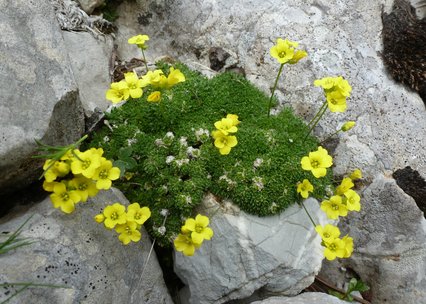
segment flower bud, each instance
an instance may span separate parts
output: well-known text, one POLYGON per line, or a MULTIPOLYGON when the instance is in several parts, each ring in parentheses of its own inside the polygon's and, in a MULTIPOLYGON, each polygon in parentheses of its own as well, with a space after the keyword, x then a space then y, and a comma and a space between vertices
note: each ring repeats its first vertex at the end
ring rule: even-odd
POLYGON ((94 219, 97 223, 103 223, 105 219, 105 216, 103 214, 99 214, 95 216, 94 219))
POLYGON ((353 121, 349 121, 345 123, 341 128, 342 131, 344 132, 348 131, 354 127, 355 126, 355 122, 353 121))

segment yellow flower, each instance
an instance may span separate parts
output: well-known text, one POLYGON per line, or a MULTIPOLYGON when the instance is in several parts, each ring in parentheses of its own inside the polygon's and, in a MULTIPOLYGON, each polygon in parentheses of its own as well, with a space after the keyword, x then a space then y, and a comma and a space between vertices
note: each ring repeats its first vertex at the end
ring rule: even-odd
POLYGON ((346 101, 346 97, 343 95, 338 91, 332 91, 326 94, 327 105, 331 112, 343 112, 346 110, 347 106, 346 101))
POLYGON ((80 196, 74 191, 68 191, 65 184, 61 182, 62 183, 56 183, 53 188, 53 194, 50 195, 50 198, 53 204, 54 208, 60 208, 63 212, 68 214, 73 212, 75 209, 75 204, 79 202, 80 198, 80 196))
POLYGON ((342 197, 340 196, 333 196, 328 200, 324 200, 321 204, 321 210, 323 210, 326 214, 328 218, 332 219, 336 219, 340 216, 346 216, 348 212, 347 206, 342 202, 342 197))
POLYGON ((358 194, 358 193, 351 189, 348 189, 344 194, 346 200, 345 202, 348 210, 351 211, 357 211, 359 212, 361 208, 360 201, 360 197, 358 194))
POLYGON ((151 217, 151 212, 149 208, 147 207, 142 207, 142 209, 138 203, 133 203, 127 207, 127 220, 135 222, 139 225, 140 225, 144 224, 147 219, 151 217))
POLYGON ((315 80, 314 83, 314 85, 318 87, 322 87, 323 89, 327 91, 332 89, 335 85, 335 78, 333 77, 326 77, 324 78, 315 80))
POLYGON ((167 79, 162 70, 157 69, 157 70, 152 71, 148 71, 142 78, 142 87, 146 86, 151 85, 155 88, 162 88, 166 86, 167 84, 167 79))
POLYGON ((130 93, 127 82, 123 81, 111 83, 111 87, 106 93, 106 99, 109 100, 114 103, 118 103, 126 100, 129 99, 130 93))
POLYGON ((128 221, 124 224, 121 224, 117 225, 115 229, 118 234, 119 232, 119 239, 124 245, 128 245, 131 241, 134 242, 138 242, 141 238, 141 234, 139 230, 136 230, 138 226, 136 222, 132 221, 128 221))
POLYGON ((96 187, 95 183, 92 180, 81 175, 76 175, 70 182, 70 187, 74 188, 75 192, 80 196, 82 202, 86 202, 88 198, 88 197, 92 197, 96 196, 99 191, 96 187))
POLYGON ((231 149, 231 148, 236 146, 238 142, 236 136, 229 136, 225 135, 222 131, 217 130, 212 132, 212 135, 215 140, 214 142, 214 146, 218 148, 221 155, 226 155, 230 153, 231 149))
POLYGON ((139 79, 136 73, 132 72, 124 73, 125 81, 127 84, 129 91, 130 96, 133 98, 139 98, 141 97, 143 93, 142 88, 143 83, 142 79, 139 79))
POLYGON ((314 188, 312 184, 306 179, 304 179, 302 183, 299 182, 297 186, 297 193, 300 193, 301 196, 306 199, 309 195, 309 192, 313 192, 314 188))
POLYGON ((336 186, 335 194, 338 195, 342 195, 350 189, 354 187, 354 185, 351 179, 347 177, 346 177, 342 179, 341 183, 337 188, 336 186))
POLYGON ((187 219, 184 226, 182 226, 182 232, 185 233, 190 233, 191 238, 194 244, 199 244, 201 245, 204 240, 204 239, 209 240, 211 239, 213 235, 213 231, 211 228, 207 227, 209 224, 209 218, 200 214, 199 214, 194 218, 196 219, 191 218, 187 219))
POLYGON ((147 35, 137 35, 128 39, 128 43, 137 45, 140 49, 144 50, 148 47, 145 44, 145 42, 149 40, 149 36, 147 35))
POLYGON ((233 121, 233 125, 235 126, 239 125, 241 121, 237 120, 240 118, 235 114, 227 114, 226 118, 229 119, 231 119, 233 121))
POLYGON ((292 59, 293 59, 295 53, 295 49, 298 45, 298 43, 287 40, 288 39, 284 40, 280 38, 278 38, 275 45, 270 49, 270 55, 278 61, 279 63, 284 64, 288 62, 292 59))
POLYGON ((195 251, 195 249, 199 248, 201 245, 199 244, 195 244, 192 240, 191 236, 187 234, 179 234, 175 240, 174 241, 174 245, 177 251, 181 252, 186 256, 193 256, 195 251))
POLYGON ((362 173, 360 169, 356 169, 350 174, 350 178, 354 181, 362 178, 362 173))
POLYGON ((333 91, 338 92, 342 95, 346 97, 349 97, 352 90, 352 89, 347 80, 346 80, 341 76, 337 76, 339 77, 327 77, 320 79, 314 81, 314 85, 318 87, 322 87, 324 89, 325 93, 326 94, 333 91))
POLYGON ((177 84, 178 83, 183 82, 186 80, 184 75, 179 69, 175 69, 172 67, 170 67, 169 75, 168 75, 167 79, 167 83, 166 88, 170 88, 177 84))
POLYGON ((159 91, 155 91, 153 92, 147 97, 147 101, 150 102, 156 102, 160 101, 161 97, 161 92, 159 91))
POLYGON ((288 62, 291 64, 295 64, 302 59, 307 56, 307 52, 303 50, 297 50, 294 54, 293 58, 288 62))
POLYGON ((330 224, 326 224, 325 227, 320 226, 322 225, 317 225, 315 228, 316 232, 320 235, 322 240, 325 242, 330 242, 336 238, 337 238, 340 236, 340 232, 339 228, 335 226, 330 224))
POLYGON ((100 163, 100 165, 96 170, 92 178, 97 181, 96 182, 96 188, 98 189, 102 189, 106 190, 110 188, 112 184, 112 180, 116 180, 119 178, 120 174, 120 169, 112 166, 112 162, 108 160, 105 160, 100 163))
POLYGON ((104 223, 105 227, 112 229, 113 228, 117 225, 120 224, 125 224, 127 220, 126 219, 125 207, 119 203, 115 203, 112 205, 108 206, 104 209, 103 214, 105 217, 104 223))
POLYGON ((238 131, 238 129, 235 124, 235 120, 234 120, 231 118, 223 118, 219 121, 216 121, 214 124, 215 127, 219 130, 225 135, 227 135, 230 133, 234 133, 238 131))
POLYGON ((105 219, 105 216, 102 214, 97 214, 94 218, 94 220, 98 223, 103 223, 105 219))
POLYGON ((62 177, 68 174, 70 170, 70 167, 68 163, 60 161, 56 161, 51 159, 49 159, 45 161, 43 168, 43 170, 48 170, 44 172, 44 177, 47 182, 52 182, 58 178, 56 177, 62 177))
POLYGON ((81 174, 88 178, 92 178, 95 174, 96 170, 100 166, 102 157, 101 157, 96 149, 91 149, 84 152, 78 152, 75 154, 79 157, 73 160, 71 164, 71 169, 73 174, 81 174))
POLYGON ((353 249, 353 238, 347 235, 343 237, 342 240, 344 244, 344 246, 345 252, 343 256, 339 256, 339 257, 344 258, 348 258, 352 255, 353 249))
POLYGON ((302 169, 309 171, 311 171, 314 176, 318 178, 325 176, 327 171, 326 168, 331 167, 333 163, 332 158, 329 154, 328 156, 328 151, 320 146, 319 146, 317 151, 310 152, 308 156, 303 157, 301 161, 302 169))
POLYGON ((352 90, 352 88, 348 82, 349 81, 345 80, 342 76, 340 76, 335 79, 335 90, 340 92, 340 93, 346 97, 349 97, 352 90))
POLYGON ((342 131, 345 132, 346 132, 352 129, 355 125, 356 124, 355 121, 349 121, 345 123, 341 128, 342 131))
POLYGON ((346 252, 346 249, 345 244, 341 239, 337 238, 336 238, 327 243, 326 241, 325 245, 326 247, 324 251, 324 254, 327 260, 333 260, 337 257, 341 257, 345 256, 346 252))
POLYGON ((44 190, 49 192, 53 192, 54 186, 59 182, 52 181, 54 182, 49 182, 45 180, 44 181, 42 186, 44 190))

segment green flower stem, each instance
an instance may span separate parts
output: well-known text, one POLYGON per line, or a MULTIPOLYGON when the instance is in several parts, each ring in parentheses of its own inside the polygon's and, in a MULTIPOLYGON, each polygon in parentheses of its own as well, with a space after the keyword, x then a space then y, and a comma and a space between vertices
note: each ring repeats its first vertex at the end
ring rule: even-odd
POLYGON ((309 135, 316 126, 326 111, 327 109, 327 102, 324 102, 324 103, 320 109, 317 114, 314 118, 309 124, 308 126, 311 125, 311 126, 305 137, 303 141, 305 141, 309 135), (317 119, 314 121, 315 117, 317 119))
POLYGON ((301 204, 308 216, 310 220, 314 226, 314 227, 318 226, 316 224, 307 210, 302 201, 301 204))
POLYGON ((272 102, 273 97, 277 86, 278 81, 283 69, 284 64, 285 63, 281 64, 281 65, 276 78, 275 81, 269 101, 268 110, 268 117, 270 117, 270 113, 272 102))
POLYGON ((326 105, 326 102, 324 102, 321 106, 317 113, 315 115, 308 124, 308 127, 311 127, 312 123, 314 123, 317 119, 320 114, 323 110, 326 105))
POLYGON ((144 51, 145 50, 141 49, 142 54, 146 70, 147 73, 148 71, 147 61, 145 56, 144 51))
POLYGON ((336 135, 343 130, 340 129, 335 132, 331 134, 322 141, 323 142, 324 142, 330 138, 336 135))

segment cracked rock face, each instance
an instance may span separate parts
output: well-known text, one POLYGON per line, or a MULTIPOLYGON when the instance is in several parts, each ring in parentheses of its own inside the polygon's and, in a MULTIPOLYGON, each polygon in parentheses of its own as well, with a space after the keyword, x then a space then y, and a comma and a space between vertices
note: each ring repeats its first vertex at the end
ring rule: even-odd
POLYGON ((271 297, 261 301, 252 302, 252 304, 347 304, 348 302, 340 300, 336 297, 324 293, 316 292, 307 292, 294 297, 271 297))
POLYGON ((41 140, 48 144, 62 145, 70 143, 78 139, 84 130, 84 119, 83 110, 78 96, 78 92, 64 47, 63 39, 52 8, 47 1, 17 1, 7 0, 0 2, 0 28, 2 33, 0 47, 0 169, 2 173, 0 177, 0 195, 4 194, 29 183, 40 175, 40 161, 35 161, 30 158, 35 152, 35 139, 41 140))
MULTIPOLYGON (((200 249, 191 257, 185 257, 180 252, 175 252, 175 271, 188 287, 181 295, 184 302, 195 304, 222 303, 235 299, 240 299, 248 297, 261 288, 262 294, 279 293, 283 295, 295 295, 311 284, 320 267, 323 256, 320 240, 304 210, 299 205, 294 205, 280 215, 261 218, 244 213, 231 204, 221 205, 211 196, 207 196, 203 203, 201 214, 208 214, 211 220, 211 226, 215 234, 211 241, 205 241, 200 249)), ((319 223, 324 224, 325 220, 325 215, 319 208, 317 200, 309 199, 304 203, 310 213, 319 223)))
MULTIPOLYGON (((12 304, 27 303, 57 303, 114 304, 118 303, 141 304, 173 304, 167 290, 155 253, 151 255, 143 276, 140 276, 149 253, 151 244, 146 231, 142 228, 142 238, 140 243, 125 246, 121 244, 115 232, 106 229, 92 218, 106 206, 114 202, 129 203, 119 190, 112 189, 108 191, 102 191, 94 198, 85 203, 78 204, 74 213, 68 215, 52 207, 49 197, 25 211, 12 213, 0 220, 0 234, 4 236, 6 232, 13 232, 31 216, 33 216, 24 227, 21 236, 35 242, 0 256, 0 282, 29 282, 62 285, 68 286, 70 289, 32 288, 26 290, 8 302, 12 304)), ((0 291, 0 302, 4 301, 16 289, 3 287, 0 291)))
POLYGON ((364 198, 368 199, 364 204, 363 211, 348 220, 347 225, 350 234, 356 236, 356 245, 353 257, 344 263, 361 275, 362 279, 370 284, 372 292, 372 303, 396 303, 419 304, 426 303, 426 241, 426 221, 422 212, 417 206, 414 200, 401 189, 392 178, 381 176, 376 178, 372 184, 364 190, 364 198))

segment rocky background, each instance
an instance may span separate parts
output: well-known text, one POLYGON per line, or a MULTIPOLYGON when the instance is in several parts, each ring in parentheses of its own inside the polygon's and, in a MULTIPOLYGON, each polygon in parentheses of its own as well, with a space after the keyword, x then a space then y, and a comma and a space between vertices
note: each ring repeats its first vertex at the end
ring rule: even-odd
MULTIPOLYGON (((139 50, 127 44, 128 37, 142 33, 151 36, 147 57, 151 64, 163 56, 179 60, 209 76, 227 70, 238 71, 268 93, 279 68, 268 52, 277 37, 298 41, 309 54, 308 59, 285 69, 276 94, 282 106, 290 106, 308 122, 318 109, 322 92, 311 85, 315 79, 330 75, 343 75, 354 88, 346 113, 325 116, 314 132, 323 140, 346 120, 356 120, 357 126, 348 134, 342 134, 328 146, 333 150, 335 175, 339 176, 359 167, 364 175, 361 186, 363 210, 340 223, 342 229, 355 238, 355 250, 352 258, 339 262, 321 262, 318 254, 320 247, 307 219, 302 219, 296 206, 279 216, 260 219, 243 213, 229 203, 220 204, 206 197, 203 212, 218 211, 211 222, 216 236, 191 259, 174 254, 174 270, 186 286, 180 292, 180 302, 185 303, 311 303, 342 303, 334 297, 318 293, 297 294, 310 285, 318 271, 341 289, 350 272, 354 272, 371 287, 369 299, 373 303, 426 303, 426 115, 424 100, 420 96, 426 73, 425 19, 426 5, 423 0, 413 0, 411 9, 408 2, 381 0, 340 1, 310 0, 267 1, 237 0, 161 0, 115 1, 114 6, 119 18, 112 24, 93 14, 99 11, 104 1, 82 0, 18 1, 0 0, 0 214, 0 233, 11 232, 32 215, 23 235, 38 241, 26 248, 0 257, 0 282, 37 281, 69 285, 71 289, 30 289, 16 298, 15 303, 172 303, 154 254, 141 278, 142 269, 151 244, 146 235, 142 246, 117 246, 117 240, 90 220, 105 204, 126 199, 117 190, 104 192, 69 217, 53 209, 50 202, 32 189, 36 189, 41 163, 30 158, 35 154, 35 138, 54 145, 71 143, 92 127, 110 104, 103 98, 117 67, 114 62, 140 57, 139 50), (397 48, 384 48, 394 38, 397 48), (409 58, 410 46, 419 57, 409 58), (410 35, 413 45, 406 43, 405 35, 410 35), (398 50, 409 50, 399 57, 398 50), (419 64, 407 64, 414 58, 419 64)), ((0 293, 0 301, 14 290, 3 288, 0 293)), ((318 218, 314 202, 307 203, 318 218)))

